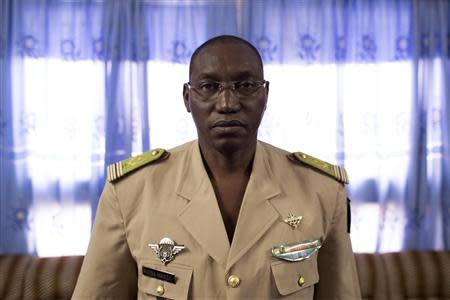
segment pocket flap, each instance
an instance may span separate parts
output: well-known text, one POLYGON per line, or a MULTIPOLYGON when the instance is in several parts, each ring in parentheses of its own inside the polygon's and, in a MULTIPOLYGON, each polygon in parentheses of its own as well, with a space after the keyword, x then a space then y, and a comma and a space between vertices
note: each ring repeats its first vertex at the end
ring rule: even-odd
POLYGON ((192 267, 178 264, 172 262, 165 266, 158 261, 150 260, 152 261, 143 261, 139 267, 139 272, 138 287, 142 292, 156 296, 171 299, 187 299, 193 270, 192 267), (157 276, 161 278, 151 277, 143 274, 143 267, 148 268, 165 273, 169 273, 175 275, 175 283, 171 283, 170 280, 162 280, 163 276, 157 276), (164 292, 161 295, 161 287, 164 292))
POLYGON ((319 276, 317 268, 317 254, 305 260, 298 262, 292 262, 276 261, 271 264, 272 273, 278 290, 281 295, 287 295, 312 285, 319 281, 319 276), (299 282, 300 277, 304 278, 299 282))

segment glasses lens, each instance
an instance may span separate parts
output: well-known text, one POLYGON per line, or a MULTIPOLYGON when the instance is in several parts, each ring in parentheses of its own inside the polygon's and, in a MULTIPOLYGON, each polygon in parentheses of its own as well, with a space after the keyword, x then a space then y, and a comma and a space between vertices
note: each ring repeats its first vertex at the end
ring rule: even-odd
POLYGON ((240 95, 247 96, 251 95, 257 91, 257 90, 263 83, 255 81, 238 81, 240 82, 236 82, 234 86, 235 91, 240 95))
POLYGON ((220 89, 220 84, 219 82, 211 81, 205 81, 193 85, 193 86, 201 96, 207 98, 212 96, 217 93, 220 89))

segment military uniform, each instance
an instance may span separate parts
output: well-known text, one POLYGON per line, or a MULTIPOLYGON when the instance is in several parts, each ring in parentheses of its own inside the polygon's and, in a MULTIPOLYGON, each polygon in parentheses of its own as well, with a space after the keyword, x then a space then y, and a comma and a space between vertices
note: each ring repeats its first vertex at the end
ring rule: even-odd
POLYGON ((233 239, 230 245, 213 189, 203 164, 197 140, 167 151, 160 150, 108 168, 110 182, 106 183, 98 208, 91 239, 74 294, 72 299, 154 299, 158 297, 174 299, 361 299, 354 258, 347 229, 347 208, 345 191, 341 181, 347 180, 341 169, 332 167, 301 153, 293 156, 285 151, 262 142, 257 144, 252 171, 241 206, 233 239), (321 245, 320 249, 301 261, 288 261, 272 255, 274 245, 301 245, 306 241, 315 241, 321 245), (149 244, 157 245, 165 237, 184 248, 165 264, 149 244), (297 224, 287 223, 288 216, 297 220, 297 224), (143 165, 136 170, 136 165, 143 165))

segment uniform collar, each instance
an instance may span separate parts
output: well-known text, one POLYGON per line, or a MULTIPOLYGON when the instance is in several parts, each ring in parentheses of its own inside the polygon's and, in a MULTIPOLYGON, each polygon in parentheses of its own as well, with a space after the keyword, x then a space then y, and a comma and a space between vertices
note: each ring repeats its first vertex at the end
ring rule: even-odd
POLYGON ((187 205, 180 211, 179 218, 185 228, 208 253, 215 260, 225 268, 228 269, 242 257, 270 227, 279 216, 277 212, 268 201, 280 194, 280 189, 272 173, 270 156, 265 146, 258 141, 254 158, 252 172, 244 196, 235 231, 232 244, 230 245, 220 211, 213 188, 203 163, 199 147, 198 141, 194 141, 187 151, 182 172, 182 179, 176 189, 178 196, 188 200, 187 205))

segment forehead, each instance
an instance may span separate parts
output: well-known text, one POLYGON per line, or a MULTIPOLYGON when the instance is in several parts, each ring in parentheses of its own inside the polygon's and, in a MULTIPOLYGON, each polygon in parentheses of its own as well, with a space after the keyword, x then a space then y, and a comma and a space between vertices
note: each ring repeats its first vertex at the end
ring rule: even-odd
POLYGON ((242 43, 230 42, 226 42, 224 43, 218 43, 206 46, 205 48, 201 50, 191 63, 192 65, 191 79, 193 80, 205 77, 215 77, 220 80, 237 80, 241 77, 248 77, 263 78, 263 72, 261 64, 257 55, 254 50, 247 45, 242 43))

